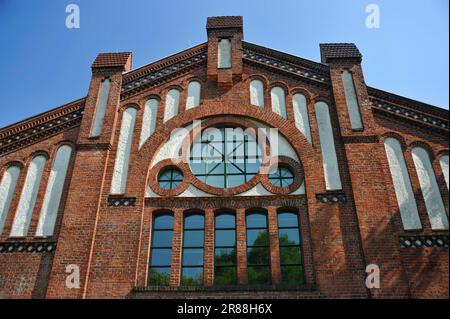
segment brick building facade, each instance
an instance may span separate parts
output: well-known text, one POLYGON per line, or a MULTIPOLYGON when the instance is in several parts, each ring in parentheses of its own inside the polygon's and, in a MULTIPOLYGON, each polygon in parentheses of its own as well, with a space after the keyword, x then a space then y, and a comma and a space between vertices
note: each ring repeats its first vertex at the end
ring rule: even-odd
POLYGON ((216 17, 207 19, 207 42, 137 69, 132 69, 132 53, 102 53, 93 62, 88 96, 0 130, 0 298, 166 298, 181 297, 406 298, 448 298, 448 139, 449 111, 367 86, 361 66, 362 56, 354 44, 322 44, 320 64, 244 41, 242 17, 216 17), (380 288, 366 288, 366 266, 373 264, 380 268, 380 288), (225 128, 253 129, 254 134, 228 135, 225 128), (195 143, 207 150, 195 163, 195 143), (217 152, 217 164, 211 165, 204 156, 217 152), (203 133, 207 130, 221 133, 221 141, 203 133), (243 148, 242 162, 234 162, 227 155, 237 158, 243 148), (247 152, 253 145, 257 151, 252 156, 247 152), (229 143, 234 147, 231 152, 225 151, 229 143))

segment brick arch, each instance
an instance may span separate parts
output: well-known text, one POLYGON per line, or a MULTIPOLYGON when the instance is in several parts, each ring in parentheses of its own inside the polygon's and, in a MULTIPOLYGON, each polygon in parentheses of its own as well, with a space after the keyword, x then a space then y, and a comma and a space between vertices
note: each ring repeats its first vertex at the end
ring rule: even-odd
POLYGON ((249 118, 260 122, 270 127, 274 127, 278 128, 279 132, 292 146, 304 168, 305 177, 305 185, 307 196, 314 199, 315 193, 319 192, 320 185, 307 182, 317 179, 317 174, 323 175, 320 154, 314 150, 300 131, 291 123, 269 110, 263 109, 256 109, 247 104, 244 105, 240 102, 231 101, 226 103, 212 101, 202 105, 201 107, 191 109, 180 114, 158 127, 157 131, 150 137, 142 147, 135 159, 133 164, 130 168, 129 176, 139 176, 143 178, 137 178, 129 179, 127 187, 128 193, 137 197, 138 202, 145 198, 145 191, 149 175, 151 162, 159 149, 170 137, 172 130, 180 127, 184 127, 196 120, 209 118, 214 116, 229 115, 249 118))

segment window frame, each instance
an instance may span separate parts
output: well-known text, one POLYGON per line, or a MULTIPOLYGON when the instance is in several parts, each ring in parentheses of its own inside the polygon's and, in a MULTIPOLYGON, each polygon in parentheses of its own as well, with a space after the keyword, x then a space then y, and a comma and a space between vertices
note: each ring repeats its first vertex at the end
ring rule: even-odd
POLYGON ((202 276, 201 283, 196 284, 195 286, 203 286, 205 278, 204 274, 205 266, 205 234, 206 236, 205 227, 205 214, 202 212, 192 212, 184 215, 183 218, 183 234, 182 247, 180 276, 180 286, 191 286, 189 285, 183 284, 183 270, 186 268, 202 268, 202 276), (201 265, 184 265, 184 258, 186 249, 189 250, 202 249, 202 261, 201 265), (190 231, 203 231, 203 242, 202 246, 185 246, 186 238, 186 232, 190 231), (193 216, 197 216, 195 215, 203 217, 203 228, 186 228, 186 222, 187 218, 193 216))
POLYGON ((229 268, 234 269, 236 273, 236 281, 233 285, 237 285, 238 283, 237 255, 237 248, 238 244, 237 237, 237 217, 235 212, 231 211, 223 211, 217 212, 214 216, 214 257, 213 261, 214 265, 214 285, 219 286, 225 286, 216 283, 216 268, 220 268, 224 269, 229 268), (216 249, 235 249, 234 263, 226 265, 216 265, 215 259, 216 257, 216 249), (217 231, 223 231, 223 230, 227 231, 234 230, 234 246, 217 246, 217 237, 216 235, 217 231), (234 227, 223 227, 217 228, 217 218, 222 215, 226 215, 233 216, 234 220, 234 227))

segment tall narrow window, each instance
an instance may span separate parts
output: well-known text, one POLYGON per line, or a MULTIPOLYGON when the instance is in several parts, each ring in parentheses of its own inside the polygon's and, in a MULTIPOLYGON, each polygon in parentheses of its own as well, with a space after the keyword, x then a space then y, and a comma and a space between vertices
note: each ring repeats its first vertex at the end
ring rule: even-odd
POLYGON ((59 208, 64 185, 69 164, 72 152, 72 148, 68 145, 64 145, 59 148, 50 174, 44 199, 36 232, 36 236, 49 236, 53 235, 54 228, 59 208))
POLYGON ((250 83, 250 103, 253 105, 260 107, 264 107, 264 86, 262 81, 258 80, 252 80, 250 83))
POLYGON ((427 151, 420 147, 414 147, 412 150, 412 155, 419 181, 426 207, 432 229, 448 229, 448 221, 443 202, 432 165, 427 151))
POLYGON ((414 195, 403 153, 401 145, 399 141, 393 138, 386 138, 384 142, 386 152, 390 171, 397 200, 404 229, 406 230, 421 229, 421 224, 414 195))
POLYGON ((253 212, 246 215, 246 226, 247 248, 247 262, 248 284, 253 285, 263 285, 271 283, 270 256, 268 231, 267 226, 267 216, 265 212, 253 212))
POLYGON ((310 144, 312 143, 311 138, 310 127, 307 108, 306 97, 302 94, 295 94, 293 97, 293 107, 295 124, 301 133, 305 136, 307 140, 310 144))
POLYGON ((27 174, 14 220, 10 236, 13 237, 19 237, 27 235, 30 222, 33 212, 38 193, 42 175, 46 161, 45 156, 39 155, 34 157, 28 168, 27 174))
POLYGON ((184 222, 183 245, 182 265, 181 284, 184 285, 202 285, 203 281, 204 251, 204 216, 201 214, 193 214, 185 217, 184 222))
POLYGON ((173 227, 173 214, 162 214, 154 217, 153 222, 152 240, 148 281, 148 286, 169 286, 170 282, 171 261, 172 251, 173 227))
POLYGON ((301 246, 301 239, 299 229, 299 222, 297 214, 290 212, 280 212, 278 215, 279 243, 280 247, 280 256, 281 278, 281 283, 292 285, 304 283, 304 277, 301 246))
POLYGON ((221 213, 215 216, 215 247, 214 270, 215 277, 214 282, 215 285, 233 285, 237 284, 237 274, 236 251, 236 224, 235 215, 231 213, 221 213))
POLYGON ((96 108, 93 125, 90 137, 97 137, 101 135, 104 119, 106 112, 107 104, 110 90, 111 82, 109 78, 105 78, 101 83, 99 96, 96 108))
POLYGON ((348 70, 344 70, 341 76, 344 87, 344 90, 346 99, 347 107, 348 112, 352 129, 359 130, 363 128, 360 111, 352 74, 348 70))
POLYGON ((315 109, 318 127, 321 151, 325 178, 326 188, 328 190, 338 190, 342 189, 338 163, 337 158, 331 121, 329 113, 329 109, 327 104, 321 101, 320 101, 315 104, 315 109))
POLYGON ((169 90, 166 96, 165 108, 164 115, 164 122, 166 122, 178 114, 179 108, 180 92, 176 89, 172 89, 170 90, 169 90))
POLYGON ((130 107, 123 112, 123 116, 117 149, 116 159, 115 164, 111 189, 111 194, 124 194, 126 190, 126 186, 129 164, 130 153, 133 139, 135 122, 137 111, 136 109, 130 107))
POLYGON ((449 187, 449 156, 447 155, 442 155, 439 160, 442 172, 443 175, 448 189, 449 187))
POLYGON ((157 115, 158 105, 158 100, 154 99, 148 99, 145 106, 142 126, 140 140, 139 148, 141 148, 143 145, 154 132, 156 128, 157 115))
POLYGON ((231 68, 231 63, 232 65, 231 58, 231 43, 230 39, 220 39, 218 45, 218 67, 219 69, 224 68, 231 68))
POLYGON ((201 87, 200 83, 196 81, 193 81, 189 83, 188 88, 188 94, 186 102, 186 110, 196 107, 200 105, 200 99, 201 87))
POLYGON ((284 118, 286 118, 285 94, 285 92, 283 88, 279 87, 273 87, 271 91, 271 95, 272 111, 276 113, 284 118))
POLYGON ((2 179, 0 183, 0 233, 1 235, 6 220, 15 191, 18 179, 21 171, 18 166, 9 166, 4 173, 2 179))

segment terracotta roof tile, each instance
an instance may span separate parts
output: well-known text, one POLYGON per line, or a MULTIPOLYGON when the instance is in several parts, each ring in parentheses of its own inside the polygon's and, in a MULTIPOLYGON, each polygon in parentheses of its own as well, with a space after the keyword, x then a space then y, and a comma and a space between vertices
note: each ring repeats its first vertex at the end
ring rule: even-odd
POLYGON ((326 43, 324 44, 320 44, 321 59, 322 63, 327 63, 331 59, 354 59, 361 60, 362 56, 356 45, 352 43, 326 43))
POLYGON ((95 60, 92 65, 92 68, 117 67, 126 67, 129 63, 131 67, 131 59, 132 53, 130 52, 121 52, 119 53, 102 53, 98 54, 95 60))
POLYGON ((243 17, 241 16, 218 16, 216 17, 208 17, 207 19, 207 23, 206 27, 207 29, 216 28, 242 28, 243 26, 243 17))

